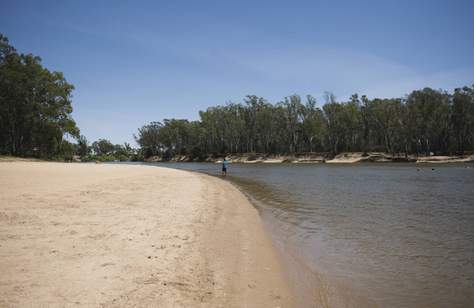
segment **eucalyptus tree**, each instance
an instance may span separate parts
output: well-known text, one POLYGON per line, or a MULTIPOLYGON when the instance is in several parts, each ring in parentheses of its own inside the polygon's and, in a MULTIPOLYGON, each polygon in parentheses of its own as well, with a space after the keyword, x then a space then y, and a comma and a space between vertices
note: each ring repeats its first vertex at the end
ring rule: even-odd
POLYGON ((362 136, 361 134, 363 122, 362 120, 360 108, 360 101, 357 94, 353 94, 348 102, 343 104, 344 108, 343 117, 342 121, 344 124, 344 139, 345 147, 347 151, 361 151, 361 142, 362 136))
POLYGON ((326 122, 322 110, 316 106, 317 104, 316 99, 308 94, 306 103, 301 110, 302 116, 302 136, 307 145, 306 150, 312 153, 314 150, 323 151, 325 146, 324 141, 326 134, 326 122))
POLYGON ((76 154, 80 156, 80 157, 84 157, 88 155, 90 152, 89 142, 88 141, 86 137, 82 135, 81 134, 77 140, 77 149, 76 154))
POLYGON ((134 151, 130 144, 130 143, 125 142, 122 147, 124 151, 125 154, 128 155, 132 155, 134 151))
POLYGON ((220 143, 220 139, 222 128, 220 127, 219 118, 217 115, 218 111, 218 107, 211 107, 204 111, 200 111, 199 113, 201 120, 202 125, 204 129, 205 137, 205 142, 204 151, 209 154, 216 153, 220 143))
POLYGON ((279 123, 276 120, 276 113, 275 109, 272 104, 262 98, 260 102, 258 111, 256 115, 256 129, 258 136, 258 151, 265 153, 274 153, 276 150, 275 146, 277 142, 278 128, 279 123))
POLYGON ((416 153, 423 152, 428 156, 432 152, 447 152, 449 140, 450 114, 450 102, 449 95, 444 92, 434 90, 430 88, 424 88, 426 89, 414 91, 408 96, 406 104, 408 109, 410 132, 414 141, 416 153))
POLYGON ((368 101, 365 107, 365 111, 369 128, 370 134, 372 138, 372 145, 382 145, 386 153, 393 153, 399 150, 396 145, 399 144, 399 139, 402 138, 402 122, 403 113, 402 109, 404 107, 400 99, 375 99, 371 101, 368 101))
POLYGON ((259 105, 262 103, 257 96, 253 95, 248 95, 244 100, 243 118, 245 122, 245 132, 244 136, 245 152, 255 152, 255 148, 257 129, 257 113, 259 105))
POLYGON ((182 155, 186 154, 186 148, 189 141, 189 136, 188 127, 189 121, 182 119, 165 119, 161 128, 159 132, 159 139, 161 143, 169 154, 173 155, 177 154, 182 155))
POLYGON ((187 147, 189 155, 193 158, 203 158, 206 154, 205 148, 206 144, 206 133, 200 121, 192 121, 188 123, 189 138, 189 142, 187 147))
POLYGON ((460 154, 464 154, 466 147, 473 144, 474 132, 474 87, 469 87, 456 88, 453 95, 453 102, 451 119, 454 139, 456 143, 456 149, 460 154))
POLYGON ((302 129, 301 125, 302 121, 302 114, 303 106, 301 103, 301 99, 299 95, 291 95, 290 97, 286 97, 284 102, 279 103, 282 108, 283 108, 285 116, 286 131, 285 138, 288 145, 288 152, 293 153, 297 152, 300 140, 302 129))
POLYGON ((71 98, 74 87, 66 81, 62 73, 58 72, 52 72, 42 66, 40 57, 29 54, 19 54, 9 43, 8 39, 0 33, 0 152, 13 155, 31 155, 43 157, 51 157, 60 155, 67 146, 64 138, 68 136, 74 138, 79 137, 79 130, 71 116, 72 110, 71 98))
POLYGON ((117 147, 108 140, 106 139, 100 139, 94 142, 93 142, 91 146, 93 150, 96 155, 112 155, 116 151, 117 147))
POLYGON ((343 116, 344 110, 344 106, 336 102, 327 102, 323 107, 324 115, 326 120, 327 132, 327 141, 329 146, 328 150, 334 155, 340 152, 344 141, 344 120, 343 116))
POLYGON ((163 126, 162 122, 152 122, 146 125, 145 125, 138 129, 138 135, 134 135, 134 138, 141 148, 143 153, 144 157, 147 158, 151 156, 162 154, 163 146, 160 140, 160 131, 163 126))
POLYGON ((394 154, 422 153, 426 154, 448 152, 455 148, 461 152, 474 146, 473 138, 474 108, 474 89, 467 87, 456 90, 453 95, 428 88, 412 92, 406 99, 399 98, 383 99, 354 95, 344 102, 337 102, 335 96, 329 92, 325 93, 326 103, 320 109, 312 96, 308 96, 304 105, 298 95, 287 96, 283 101, 273 104, 263 98, 253 95, 245 97, 243 103, 231 102, 220 106, 210 107, 199 113, 201 120, 190 122, 186 120, 166 119, 163 123, 155 122, 140 128, 137 140, 146 156, 164 154, 169 155, 183 154, 192 157, 200 157, 230 153, 258 152, 265 153, 297 153, 318 151, 329 152, 334 156, 342 151, 381 151, 394 154))
POLYGON ((246 127, 242 114, 244 110, 240 104, 230 103, 222 108, 223 116, 223 126, 225 131, 224 136, 225 143, 225 148, 228 152, 232 153, 236 153, 240 151, 242 139, 243 139, 243 132, 245 131, 246 127))

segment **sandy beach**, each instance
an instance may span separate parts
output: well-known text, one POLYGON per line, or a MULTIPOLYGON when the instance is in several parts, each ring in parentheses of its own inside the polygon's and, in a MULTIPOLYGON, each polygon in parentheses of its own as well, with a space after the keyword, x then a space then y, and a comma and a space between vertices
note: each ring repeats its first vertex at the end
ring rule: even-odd
POLYGON ((82 164, 35 162, 0 162, 0 307, 62 307, 66 306, 119 307, 293 307, 292 300, 277 256, 256 210, 234 186, 217 178, 190 172, 138 165, 82 164))

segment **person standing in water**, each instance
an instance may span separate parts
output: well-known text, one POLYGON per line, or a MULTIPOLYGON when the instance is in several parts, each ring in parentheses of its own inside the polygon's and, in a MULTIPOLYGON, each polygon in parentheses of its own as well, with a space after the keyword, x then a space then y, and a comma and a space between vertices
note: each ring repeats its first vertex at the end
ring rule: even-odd
POLYGON ((222 163, 222 175, 225 176, 227 175, 227 170, 228 162, 225 157, 222 163))

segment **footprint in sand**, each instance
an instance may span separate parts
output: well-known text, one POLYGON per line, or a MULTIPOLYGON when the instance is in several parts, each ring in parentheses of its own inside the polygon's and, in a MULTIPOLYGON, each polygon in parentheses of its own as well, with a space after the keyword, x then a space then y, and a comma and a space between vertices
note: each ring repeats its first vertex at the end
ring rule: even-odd
POLYGON ((113 266, 116 264, 111 262, 107 262, 100 265, 102 266, 100 267, 113 266))

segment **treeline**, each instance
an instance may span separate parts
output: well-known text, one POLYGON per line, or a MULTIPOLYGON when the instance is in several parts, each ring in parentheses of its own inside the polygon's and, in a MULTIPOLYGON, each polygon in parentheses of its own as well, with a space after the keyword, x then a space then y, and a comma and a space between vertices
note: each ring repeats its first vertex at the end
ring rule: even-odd
POLYGON ((64 137, 78 138, 79 130, 71 116, 72 111, 71 96, 74 87, 66 81, 62 73, 58 72, 52 72, 42 66, 40 58, 31 54, 19 54, 4 35, 0 34, 0 154, 5 154, 19 156, 31 156, 45 158, 69 159, 75 154, 76 146, 64 137))
POLYGON ((313 96, 306 96, 304 103, 299 95, 292 95, 274 104, 261 97, 247 96, 242 103, 229 103, 223 106, 211 107, 199 113, 200 120, 167 119, 162 122, 153 122, 140 128, 135 138, 141 150, 132 149, 129 144, 115 145, 103 138, 89 145, 71 116, 72 110, 71 98, 74 87, 66 81, 62 73, 50 71, 42 66, 40 58, 31 54, 19 54, 4 35, 0 34, 0 154, 70 160, 76 154, 84 160, 134 160, 157 155, 169 158, 175 155, 186 155, 192 158, 203 158, 209 155, 245 153, 291 154, 313 152, 325 152, 333 155, 343 152, 361 152, 380 151, 400 155, 461 154, 474 150, 474 85, 456 89, 452 93, 428 88, 414 91, 404 98, 383 99, 352 95, 348 101, 338 102, 331 93, 326 93, 324 105, 320 109, 313 96))
POLYGON ((74 87, 66 81, 62 73, 58 72, 52 72, 42 66, 40 58, 31 54, 19 54, 4 35, 0 34, 0 154, 58 160, 71 160, 79 158, 83 161, 95 161, 138 160, 142 159, 141 153, 126 143, 122 145, 112 144, 108 139, 100 139, 90 144, 84 136, 80 135, 80 131, 71 115, 73 110, 71 100, 74 87))
POLYGON ((77 141, 76 149, 76 153, 81 159, 81 161, 139 161, 143 160, 143 156, 139 150, 132 148, 129 143, 119 144, 114 144, 106 139, 100 139, 90 144, 84 136, 80 136, 77 141))
POLYGON ((380 151, 397 155, 463 154, 467 150, 474 150, 474 86, 455 89, 453 93, 428 88, 414 91, 404 98, 382 99, 370 99, 365 96, 352 95, 348 101, 338 103, 331 93, 325 93, 325 104, 319 109, 313 96, 307 96, 304 103, 299 95, 291 95, 275 105, 260 97, 248 95, 242 103, 229 103, 223 106, 211 107, 199 113, 201 120, 193 121, 178 119, 167 119, 162 122, 153 122, 140 128, 135 138, 145 157, 160 155, 166 158, 176 155, 187 155, 193 158, 234 153, 249 153, 288 154, 312 152, 327 152, 335 155, 341 152, 363 152, 380 151))

